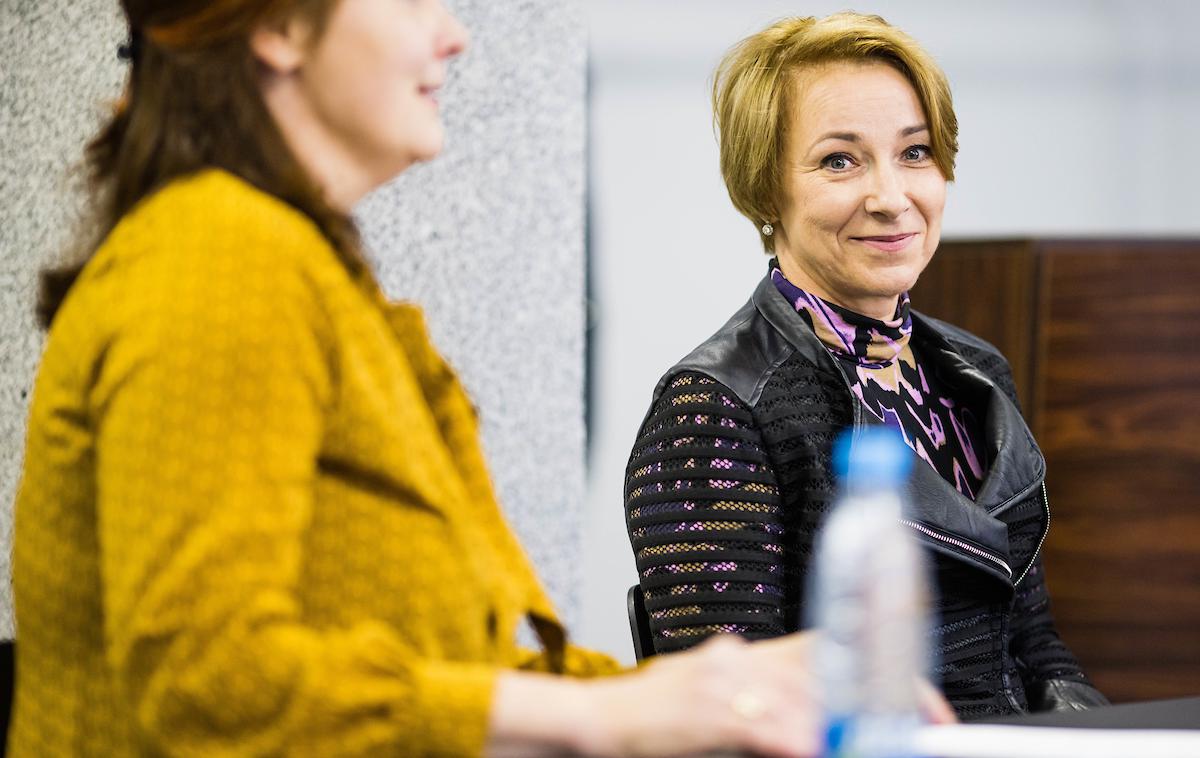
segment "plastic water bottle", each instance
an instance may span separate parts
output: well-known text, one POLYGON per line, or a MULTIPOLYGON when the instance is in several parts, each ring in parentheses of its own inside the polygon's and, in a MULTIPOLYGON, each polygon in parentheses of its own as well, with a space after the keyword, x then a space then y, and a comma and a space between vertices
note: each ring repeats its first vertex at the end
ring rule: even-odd
POLYGON ((825 699, 825 755, 829 758, 914 758, 911 739, 920 723, 918 680, 929 672, 927 573, 918 543, 900 521, 904 513, 903 487, 911 469, 912 454, 896 431, 879 425, 843 435, 835 445, 834 461, 841 485, 840 498, 818 536, 808 607, 812 610, 810 625, 819 629, 815 664, 825 699))

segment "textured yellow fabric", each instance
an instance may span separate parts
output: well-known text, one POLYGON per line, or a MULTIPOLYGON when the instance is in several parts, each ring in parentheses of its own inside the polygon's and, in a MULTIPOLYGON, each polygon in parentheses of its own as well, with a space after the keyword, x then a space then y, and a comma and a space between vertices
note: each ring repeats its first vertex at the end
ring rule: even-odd
POLYGON ((65 756, 474 755, 482 752, 494 679, 499 669, 523 667, 584 676, 613 672, 617 664, 598 654, 566 647, 554 611, 496 503, 482 457, 474 413, 457 379, 431 345, 417 307, 387 304, 372 283, 354 281, 313 225, 294 210, 223 172, 209 171, 165 187, 123 220, 95 256, 68 297, 49 334, 31 409, 24 475, 16 506, 14 584, 18 629, 17 690, 9 754, 18 758, 65 756), (542 653, 519 650, 515 629, 528 613, 546 645, 542 653))

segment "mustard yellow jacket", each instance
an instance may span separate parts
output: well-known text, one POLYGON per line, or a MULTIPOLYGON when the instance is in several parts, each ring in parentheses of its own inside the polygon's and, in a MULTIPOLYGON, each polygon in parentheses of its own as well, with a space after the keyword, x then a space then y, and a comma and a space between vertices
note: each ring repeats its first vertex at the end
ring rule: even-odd
POLYGON ((611 659, 567 646, 550 602, 498 507, 481 453, 473 409, 450 368, 431 345, 418 308, 387 303, 374 285, 351 277, 324 238, 301 214, 226 173, 207 171, 162 189, 122 220, 86 268, 52 325, 36 383, 15 524, 14 585, 18 629, 17 688, 9 755, 19 758, 66 756, 470 756, 482 752, 494 679, 504 668, 530 668, 583 676, 616 670, 611 659), (545 646, 538 654, 517 648, 513 632, 528 614, 545 646))

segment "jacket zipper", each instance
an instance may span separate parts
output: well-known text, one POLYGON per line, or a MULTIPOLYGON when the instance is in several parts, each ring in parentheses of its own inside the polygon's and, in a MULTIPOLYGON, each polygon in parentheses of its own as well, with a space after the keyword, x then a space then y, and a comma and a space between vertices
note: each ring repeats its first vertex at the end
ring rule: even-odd
MULTIPOLYGON (((987 560, 999 566, 1010 579, 1014 576, 1011 566, 1002 559, 986 551, 914 521, 901 518, 901 523, 914 529, 934 539, 953 546, 973 556, 987 560)), ((861 429, 865 426, 862 416, 862 410, 845 376, 835 362, 833 369, 841 379, 851 401, 853 422, 852 429, 852 436, 856 439, 861 429)))
POLYGON ((1005 648, 1001 655, 1004 662, 1001 673, 1002 690, 1008 703, 1013 709, 1014 713, 1020 714, 1028 711, 1028 706, 1022 707, 1015 696, 1013 685, 1013 676, 1014 670, 1013 666, 1009 665, 1011 657, 1007 643, 1010 639, 1010 618, 1008 614, 1003 614, 1001 622, 1001 639, 1005 641, 1005 648))
POLYGON ((1045 483, 1043 478, 1041 485, 1043 500, 1043 505, 1045 516, 1045 526, 1040 537, 1038 544, 1029 561, 1022 573, 1014 582, 1014 588, 1025 578, 1038 556, 1048 534, 1051 516, 1048 501, 1048 496, 1045 483))
POLYGON ((1008 563, 988 552, 962 541, 944 534, 917 522, 901 518, 901 523, 942 542, 956 547, 973 555, 990 561, 1001 567, 1010 579, 1014 573, 1008 563))
MULTIPOLYGON (((910 520, 902 519, 902 523, 932 538, 960 549, 975 557, 984 559, 1001 567, 1011 581, 1014 573, 1010 565, 998 556, 926 526, 910 520)), ((864 425, 862 410, 848 380, 832 356, 826 351, 822 351, 833 363, 832 369, 840 377, 851 402, 852 416, 852 438, 856 440, 864 425)), ((1019 579, 1014 583, 1014 587, 1023 578, 1035 560, 1048 531, 1049 508, 1043 479, 1042 485, 1044 502, 1047 515, 1047 527, 1032 558, 1019 579)))
MULTIPOLYGON (((1002 559, 986 551, 913 521, 901 518, 901 523, 930 537, 963 550, 969 554, 989 561, 1001 567, 1011 580, 1013 574, 1012 568, 1002 559)), ((1014 590, 1028 573, 1040 552, 1049 530, 1050 516, 1047 492, 1044 477, 1041 484, 1046 521, 1038 545, 1022 573, 1013 583, 1014 590)), ((852 415, 852 438, 856 440, 861 429, 864 425, 861 410, 848 380, 834 361, 834 370, 841 379, 851 401, 852 415)), ((1022 710, 1013 693, 1006 669, 1003 674, 1003 688, 1006 699, 1017 713, 1022 710)), ((1004 628, 1002 638, 1008 639, 1008 620, 1006 615, 1003 621, 1004 628)))

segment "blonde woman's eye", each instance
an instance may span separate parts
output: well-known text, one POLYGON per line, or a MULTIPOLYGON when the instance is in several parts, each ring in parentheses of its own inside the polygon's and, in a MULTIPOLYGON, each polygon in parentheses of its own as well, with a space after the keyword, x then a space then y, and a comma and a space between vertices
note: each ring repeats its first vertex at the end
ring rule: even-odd
POLYGON ((931 149, 925 145, 914 145, 905 149, 903 156, 905 160, 912 162, 921 162, 931 157, 932 153, 931 149))
POLYGON ((851 157, 843 153, 836 153, 828 156, 822 160, 821 165, 826 168, 836 171, 844 171, 852 167, 853 163, 851 157))

